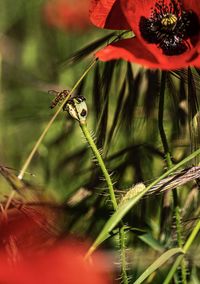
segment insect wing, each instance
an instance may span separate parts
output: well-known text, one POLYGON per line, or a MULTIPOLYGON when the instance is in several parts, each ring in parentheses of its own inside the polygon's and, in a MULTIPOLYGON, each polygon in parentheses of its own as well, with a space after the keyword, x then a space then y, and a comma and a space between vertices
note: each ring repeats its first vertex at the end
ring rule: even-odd
POLYGON ((60 92, 54 90, 50 90, 49 89, 48 94, 52 95, 57 96, 60 92))

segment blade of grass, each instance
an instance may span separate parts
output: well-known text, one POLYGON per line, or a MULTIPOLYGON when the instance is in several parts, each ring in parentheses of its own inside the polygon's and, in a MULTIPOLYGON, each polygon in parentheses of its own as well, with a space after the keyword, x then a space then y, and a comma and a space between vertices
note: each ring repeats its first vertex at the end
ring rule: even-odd
POLYGON ((162 246, 160 242, 157 240, 153 238, 152 234, 148 233, 144 234, 140 236, 138 236, 138 238, 148 245, 148 246, 152 248, 156 251, 163 252, 164 250, 164 246, 162 246))
POLYGON ((174 248, 169 250, 164 253, 153 262, 140 276, 133 284, 139 284, 141 283, 156 270, 159 268, 173 256, 178 253, 184 253, 182 249, 180 248, 174 248))
MULTIPOLYGON (((200 220, 199 220, 191 233, 186 242, 183 248, 184 253, 186 253, 189 249, 196 237, 200 229, 200 220)), ((171 283, 171 281, 178 267, 183 259, 184 255, 183 257, 182 255, 177 258, 169 272, 163 284, 167 284, 171 283)))
POLYGON ((89 55, 97 49, 101 47, 101 46, 109 41, 114 37, 118 37, 116 33, 117 32, 114 32, 107 35, 106 36, 96 40, 93 42, 89 44, 83 48, 77 51, 71 55, 66 59, 65 59, 63 63, 60 64, 60 68, 68 66, 66 65, 71 65, 77 63, 81 60, 82 60, 87 56, 89 55))

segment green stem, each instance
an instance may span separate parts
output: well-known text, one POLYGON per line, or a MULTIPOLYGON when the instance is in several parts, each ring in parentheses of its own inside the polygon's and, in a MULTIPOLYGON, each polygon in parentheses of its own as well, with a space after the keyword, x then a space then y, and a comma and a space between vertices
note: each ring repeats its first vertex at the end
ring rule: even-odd
POLYGON ((110 196, 112 204, 113 204, 113 208, 116 210, 118 206, 117 203, 115 195, 113 186, 112 181, 108 172, 106 168, 105 164, 99 151, 92 137, 91 136, 86 124, 80 123, 80 126, 84 135, 92 150, 95 156, 102 171, 105 178, 106 182, 108 186, 110 196))
POLYGON ((172 279, 174 276, 174 275, 176 272, 180 264, 184 257, 184 255, 179 255, 181 256, 178 256, 171 269, 170 270, 170 271, 164 281, 163 284, 170 284, 172 279))
MULTIPOLYGON (((69 94, 65 99, 58 109, 49 122, 36 142, 32 150, 29 155, 25 161, 19 174, 18 177, 20 180, 23 179, 24 174, 26 171, 36 152, 42 141, 50 128, 54 121, 55 120, 65 104, 70 97, 81 82, 88 73, 96 63, 96 60, 94 60, 85 71, 79 79, 75 84, 69 93, 69 94)), ((13 198, 15 194, 15 191, 12 191, 9 197, 5 207, 6 211, 8 209, 13 198)))
MULTIPOLYGON (((162 71, 161 80, 161 86, 159 103, 158 122, 158 126, 160 135, 164 150, 165 156, 166 161, 168 169, 170 169, 173 167, 173 163, 171 158, 171 154, 170 152, 166 134, 164 128, 164 102, 165 96, 166 76, 166 71, 162 71)), ((181 249, 183 245, 182 237, 182 233, 181 218, 179 205, 178 198, 178 194, 176 189, 175 189, 171 192, 173 193, 174 209, 176 224, 177 239, 178 245, 181 249)), ((182 262, 181 265, 182 282, 185 284, 187 283, 186 276, 186 269, 185 262, 182 262)))
MULTIPOLYGON (((87 123, 79 123, 80 126, 84 135, 94 154, 95 158, 96 158, 101 169, 108 187, 111 201, 114 209, 116 211, 118 206, 114 191, 113 184, 104 162, 100 153, 87 127, 87 123)), ((120 253, 121 251, 121 269, 123 284, 128 284, 128 278, 126 270, 126 245, 125 228, 123 222, 121 222, 121 226, 119 229, 120 253)))
POLYGON ((126 238, 125 227, 123 224, 122 227, 120 229, 119 235, 120 241, 121 257, 121 268, 122 278, 123 284, 128 284, 128 278, 126 270, 126 264, 127 266, 126 259, 126 238))
POLYGON ((200 219, 195 226, 193 230, 188 239, 183 247, 183 251, 186 253, 189 249, 193 242, 200 229, 200 219))
MULTIPOLYGON (((197 235, 200 230, 200 219, 195 226, 193 230, 187 240, 183 248, 184 253, 188 253, 187 252, 191 246, 197 235)), ((167 284, 171 283, 173 276, 180 264, 184 258, 184 255, 181 255, 178 257, 177 258, 169 272, 163 284, 167 284)))

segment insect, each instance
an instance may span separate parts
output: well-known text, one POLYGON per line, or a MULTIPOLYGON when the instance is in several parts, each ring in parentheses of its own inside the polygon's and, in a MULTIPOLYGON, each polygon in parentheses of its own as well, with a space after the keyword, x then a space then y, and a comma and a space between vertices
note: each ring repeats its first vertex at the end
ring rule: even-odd
POLYGON ((53 94, 55 97, 52 101, 50 107, 52 109, 58 105, 60 103, 68 96, 70 91, 68 90, 64 90, 60 92, 53 90, 48 91, 49 94, 53 94))

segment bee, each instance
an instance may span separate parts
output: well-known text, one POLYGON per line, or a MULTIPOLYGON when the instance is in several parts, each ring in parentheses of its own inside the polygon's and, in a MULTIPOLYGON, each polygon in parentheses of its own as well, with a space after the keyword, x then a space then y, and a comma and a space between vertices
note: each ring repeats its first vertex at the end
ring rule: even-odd
POLYGON ((55 97, 52 101, 50 107, 52 109, 58 105, 60 103, 69 95, 70 91, 68 90, 64 90, 60 92, 53 90, 48 91, 49 94, 53 94, 55 97))

